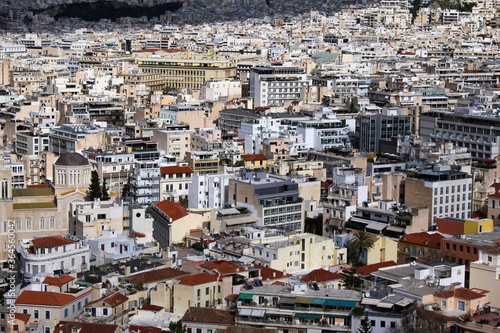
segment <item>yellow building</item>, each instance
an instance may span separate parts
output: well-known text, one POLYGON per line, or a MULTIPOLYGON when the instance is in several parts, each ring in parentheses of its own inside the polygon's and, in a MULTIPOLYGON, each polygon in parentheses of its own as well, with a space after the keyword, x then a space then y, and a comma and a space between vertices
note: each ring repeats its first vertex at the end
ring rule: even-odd
POLYGON ((492 232, 494 228, 494 221, 491 219, 484 218, 486 219, 466 219, 464 223, 464 234, 480 233, 485 232, 492 232))
POLYGON ((164 80, 164 87, 168 87, 180 89, 187 89, 200 90, 204 83, 211 79, 228 79, 236 77, 236 67, 232 61, 212 54, 197 54, 190 51, 182 51, 169 53, 155 54, 152 52, 142 52, 137 56, 135 60, 142 73, 155 74, 161 74, 164 80))
POLYGON ((244 154, 246 155, 241 155, 241 157, 244 162, 244 167, 248 169, 261 169, 259 168, 265 169, 267 168, 267 164, 268 158, 263 154, 244 154))
POLYGON ((398 242, 388 237, 382 236, 377 236, 373 248, 369 249, 366 253, 363 253, 361 260, 366 263, 366 265, 369 265, 392 260, 397 262, 398 254, 398 242), (365 256, 367 258, 362 258, 365 256))
POLYGON ((184 314, 191 307, 211 307, 217 304, 221 301, 221 289, 219 286, 218 274, 212 274, 208 272, 202 272, 202 273, 184 276, 178 279, 178 283, 173 286, 174 290, 173 303, 173 313, 180 314, 184 314))

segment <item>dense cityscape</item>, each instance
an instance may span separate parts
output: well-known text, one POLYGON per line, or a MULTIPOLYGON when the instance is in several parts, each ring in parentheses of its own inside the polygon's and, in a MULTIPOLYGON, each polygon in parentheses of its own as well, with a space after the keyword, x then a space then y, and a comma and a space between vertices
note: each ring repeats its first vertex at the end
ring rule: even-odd
POLYGON ((440 0, 383 0, 299 1, 249 0, 7 1, 0 3, 0 193, 0 332, 75 333, 449 333, 500 332, 500 29, 500 5, 494 0, 462 1, 440 0))

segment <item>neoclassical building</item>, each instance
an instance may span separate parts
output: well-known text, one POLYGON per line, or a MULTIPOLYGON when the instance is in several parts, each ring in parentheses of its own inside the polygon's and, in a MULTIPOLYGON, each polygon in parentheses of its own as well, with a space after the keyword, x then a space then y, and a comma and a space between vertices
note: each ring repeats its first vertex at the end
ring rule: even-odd
POLYGON ((53 182, 56 194, 67 191, 70 189, 80 189, 87 190, 89 186, 90 182, 92 167, 88 160, 82 155, 78 153, 67 153, 61 155, 53 165, 53 182))

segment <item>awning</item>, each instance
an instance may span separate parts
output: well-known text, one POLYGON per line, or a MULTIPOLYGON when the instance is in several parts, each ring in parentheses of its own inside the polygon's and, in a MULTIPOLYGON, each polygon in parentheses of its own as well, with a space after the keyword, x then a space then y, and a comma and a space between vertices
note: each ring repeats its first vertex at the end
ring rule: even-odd
POLYGON ((253 295, 251 294, 246 293, 243 293, 239 294, 238 298, 241 299, 245 299, 249 300, 253 298, 253 295))
POLYGON ((382 303, 382 302, 378 304, 377 307, 384 308, 392 308, 394 304, 392 303, 382 303))
POLYGON ((404 233, 406 229, 404 228, 394 226, 390 226, 386 228, 386 231, 388 231, 400 233, 404 233))
POLYGON ((322 314, 304 313, 296 313, 295 316, 296 318, 311 319, 322 319, 322 314))
POLYGON ((252 310, 250 309, 241 309, 239 312, 239 316, 251 316, 252 312, 252 310))
POLYGON ((231 226, 243 224, 254 223, 257 221, 256 218, 250 215, 249 216, 237 217, 228 219, 224 219, 223 221, 226 225, 227 226, 231 226))
POLYGON ((306 304, 311 304, 312 299, 307 297, 298 297, 295 299, 295 303, 306 304))
POLYGON ((314 298, 313 298, 311 302, 312 305, 322 305, 326 302, 325 301, 324 299, 314 298))
POLYGON ((340 306, 340 301, 338 300, 334 300, 328 299, 327 301, 326 299, 325 305, 328 306, 340 306))
POLYGON ((347 318, 351 316, 349 315, 345 314, 347 315, 333 314, 325 314, 325 317, 332 318, 347 318))
POLYGON ((292 316, 292 314, 290 313, 284 313, 284 312, 268 310, 267 312, 266 310, 266 315, 284 316, 292 316))
POLYGON ((251 315, 249 316, 256 317, 264 317, 265 311, 266 310, 252 310, 251 315))
POLYGON ((371 222, 364 228, 377 231, 381 231, 388 226, 387 225, 387 224, 379 222, 371 222))
POLYGON ((395 303, 397 305, 403 307, 405 307, 413 303, 413 300, 408 298, 403 298, 403 299, 395 303))
POLYGON ((356 302, 355 301, 343 300, 341 301, 340 302, 340 306, 343 307, 348 307, 352 308, 356 306, 356 302))
POLYGON ((364 298, 361 302, 362 305, 377 305, 380 301, 379 299, 369 298, 364 298))
POLYGON ((291 297, 282 297, 279 299, 279 303, 282 304, 293 304, 291 305, 295 304, 295 298, 291 297))

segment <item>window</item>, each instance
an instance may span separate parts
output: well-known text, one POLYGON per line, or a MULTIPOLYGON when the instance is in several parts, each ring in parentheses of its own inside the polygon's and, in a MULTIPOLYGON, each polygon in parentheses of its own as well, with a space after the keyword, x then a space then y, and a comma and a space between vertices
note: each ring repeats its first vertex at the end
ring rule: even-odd
POLYGON ((45 318, 46 320, 50 320, 51 318, 50 319, 51 315, 50 317, 50 311, 46 310, 45 313, 45 318))
POLYGON ((206 287, 206 295, 209 295, 209 287, 206 287))
POLYGON ((55 229, 55 218, 53 217, 52 216, 49 220, 49 228, 51 229, 55 229))
POLYGON ((64 311, 64 316, 65 318, 68 317, 69 313, 69 311, 67 307, 64 311))
POLYGON ((385 321, 381 321, 380 323, 380 327, 384 327, 382 328, 386 327, 386 325, 385 321))
POLYGON ((443 308, 441 309, 446 308, 446 300, 441 300, 441 308, 443 308))
POLYGON ((458 306, 457 304, 458 310, 463 311, 465 311, 465 302, 463 301, 458 301, 458 306))
POLYGON ((37 319, 39 318, 39 310, 34 310, 34 318, 37 319))
POLYGON ((32 230, 32 221, 29 217, 26 221, 26 230, 32 230))
POLYGON ((103 310, 103 315, 107 316, 108 314, 108 310, 109 309, 105 308, 103 310))
POLYGON ((375 320, 371 320, 371 326, 374 327, 376 326, 376 324, 375 320))
POLYGON ((391 328, 395 328, 396 326, 396 322, 392 321, 391 320, 390 326, 391 328))

